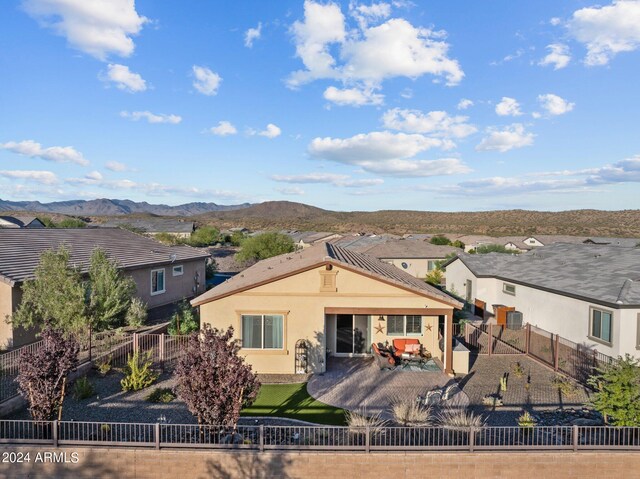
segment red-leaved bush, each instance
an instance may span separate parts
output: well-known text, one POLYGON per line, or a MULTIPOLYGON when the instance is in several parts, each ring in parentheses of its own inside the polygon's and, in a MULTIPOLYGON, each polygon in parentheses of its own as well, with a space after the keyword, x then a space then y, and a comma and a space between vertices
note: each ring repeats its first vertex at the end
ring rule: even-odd
POLYGON ((235 427, 238 421, 242 407, 251 405, 256 398, 260 385, 255 374, 250 367, 238 353, 240 348, 239 341, 233 339, 233 328, 223 331, 206 324, 201 331, 192 333, 189 338, 186 349, 180 358, 174 373, 179 381, 174 391, 185 403, 197 419, 199 424, 235 427))

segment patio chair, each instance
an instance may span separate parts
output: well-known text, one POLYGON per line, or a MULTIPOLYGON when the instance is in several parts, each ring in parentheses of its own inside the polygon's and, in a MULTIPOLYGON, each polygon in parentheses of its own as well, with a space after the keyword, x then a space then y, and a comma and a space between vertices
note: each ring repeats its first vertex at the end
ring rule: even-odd
POLYGON ((382 350, 374 343, 372 345, 372 350, 377 363, 381 370, 386 369, 394 369, 396 366, 396 361, 392 354, 386 351, 382 350))

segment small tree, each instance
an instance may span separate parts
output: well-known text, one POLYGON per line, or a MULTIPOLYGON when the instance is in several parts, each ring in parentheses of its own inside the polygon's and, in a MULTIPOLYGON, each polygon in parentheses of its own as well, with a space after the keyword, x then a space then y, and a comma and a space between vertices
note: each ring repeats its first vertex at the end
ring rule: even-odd
POLYGON ((199 247, 212 245, 221 241, 221 236, 219 230, 213 227, 209 226, 203 226, 195 230, 191 235, 188 241, 190 245, 199 247))
POLYGON ((260 385, 250 365, 245 364, 244 358, 238 355, 240 347, 238 340, 233 340, 233 327, 224 332, 207 324, 201 331, 192 333, 188 340, 186 350, 179 360, 175 372, 177 379, 176 393, 187 405, 189 409, 196 417, 199 424, 236 426, 242 407, 251 405, 256 398, 260 385))
POLYGON ((289 236, 279 233, 271 232, 258 235, 244 239, 241 245, 241 249, 236 255, 236 259, 241 262, 245 262, 261 260, 282 254, 293 252, 296 249, 293 241, 289 236))
POLYGON ((184 300, 180 304, 178 309, 172 316, 168 329, 168 333, 171 335, 187 335, 200 329, 199 324, 199 318, 196 310, 192 307, 188 301, 184 300))
POLYGON ((87 223, 79 218, 68 217, 55 224, 55 228, 83 228, 87 226, 87 223))
POLYGON ((481 245, 475 248, 475 254, 486 254, 494 252, 499 253, 510 254, 514 254, 519 252, 516 250, 512 250, 507 248, 503 245, 497 244, 484 244, 486 245, 481 245))
POLYGON ((19 386, 18 391, 29 402, 29 410, 33 420, 40 421, 53 420, 57 411, 59 420, 61 416, 66 383, 69 372, 77 366, 79 347, 78 343, 73 337, 65 338, 62 331, 46 325, 41 334, 43 345, 35 350, 25 349, 19 357, 17 382, 19 386))
POLYGON ((612 363, 596 369, 597 373, 588 379, 588 383, 597 390, 590 402, 593 407, 602 414, 606 421, 615 426, 640 426, 640 360, 634 358, 627 353, 624 358, 620 357, 612 363))
POLYGON ((131 305, 133 295, 136 290, 136 284, 130 276, 125 276, 114 261, 110 260, 102 249, 96 248, 92 253, 89 271, 88 293, 89 301, 89 312, 92 328, 99 331, 118 326, 124 323, 125 317, 131 305))
POLYGON ((139 328, 144 325, 147 319, 148 314, 147 309, 147 304, 139 298, 135 296, 132 300, 129 308, 126 313, 125 317, 125 321, 126 325, 132 327, 139 328))
POLYGON ((458 248, 464 249, 465 248, 465 244, 461 241, 460 240, 456 240, 451 243, 451 246, 458 248))
POLYGON ((85 300, 85 288, 79 271, 69 265, 70 252, 62 245, 57 251, 49 250, 42 253, 39 264, 35 270, 35 278, 24 282, 22 288, 22 300, 11 321, 16 325, 28 328, 48 324, 67 333, 77 333, 86 327, 88 321, 85 300))
POLYGON ((428 272, 426 276, 425 281, 430 284, 436 286, 440 286, 442 282, 443 276, 443 272, 441 268, 437 267, 428 272))
POLYGON ((438 245, 451 245, 451 241, 446 237, 441 235, 436 235, 438 236, 433 236, 430 241, 431 244, 438 245))

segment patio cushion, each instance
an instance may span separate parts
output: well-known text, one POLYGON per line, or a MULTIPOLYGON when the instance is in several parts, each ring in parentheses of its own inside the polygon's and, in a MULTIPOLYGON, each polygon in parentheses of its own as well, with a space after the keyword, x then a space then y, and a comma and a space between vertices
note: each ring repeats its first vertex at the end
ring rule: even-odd
POLYGON ((397 338, 393 340, 393 344, 395 351, 396 355, 400 355, 405 352, 406 344, 415 344, 419 345, 420 341, 416 338, 397 338))
POLYGON ((412 353, 419 352, 421 348, 421 346, 420 344, 416 344, 410 343, 405 345, 405 353, 412 353))

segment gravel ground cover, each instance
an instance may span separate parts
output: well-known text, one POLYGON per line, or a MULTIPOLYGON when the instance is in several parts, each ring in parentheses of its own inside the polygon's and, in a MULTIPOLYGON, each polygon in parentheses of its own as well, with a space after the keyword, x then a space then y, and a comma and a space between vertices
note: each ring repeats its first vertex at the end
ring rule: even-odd
POLYGON ((553 382, 558 375, 548 368, 522 355, 478 355, 470 357, 473 364, 469 374, 459 379, 459 385, 469 398, 470 405, 475 411, 484 415, 487 419, 487 424, 494 426, 517 426, 517 419, 525 409, 543 417, 546 424, 565 423, 564 418, 569 421, 573 418, 568 412, 573 409, 576 413, 574 417, 592 417, 586 408, 583 412, 583 407, 590 397, 590 390, 573 381, 568 380, 569 385, 563 392, 553 382), (483 397, 489 395, 499 395, 504 405, 500 407, 490 407, 483 405, 483 397), (507 391, 501 391, 500 379, 507 374, 507 391), (520 364, 521 370, 519 373, 516 364, 520 364))

